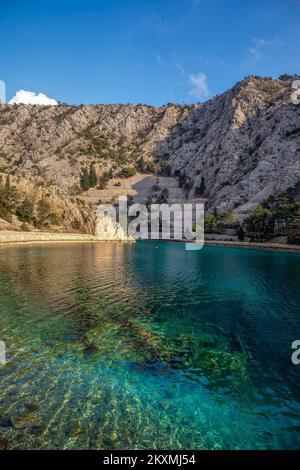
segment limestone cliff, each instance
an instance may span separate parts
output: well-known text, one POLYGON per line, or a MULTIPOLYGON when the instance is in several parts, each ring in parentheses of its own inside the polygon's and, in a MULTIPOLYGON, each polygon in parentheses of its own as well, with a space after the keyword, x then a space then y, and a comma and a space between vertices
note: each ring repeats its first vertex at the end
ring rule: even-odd
POLYGON ((60 216, 58 223, 67 228, 74 226, 77 230, 94 231, 95 215, 86 207, 81 207, 77 197, 82 191, 81 183, 83 170, 93 164, 98 179, 115 177, 132 168, 145 172, 172 174, 178 177, 189 198, 199 194, 207 199, 207 209, 222 212, 226 210, 252 210, 257 202, 292 187, 296 187, 300 180, 300 106, 291 102, 292 79, 288 77, 278 80, 248 77, 230 90, 202 104, 190 106, 169 105, 158 108, 144 105, 105 105, 77 106, 61 105, 54 107, 19 105, 0 105, 0 172, 4 175, 10 174, 19 191, 20 205, 26 197, 26 188, 39 188, 40 193, 62 207, 62 213, 69 205, 69 215, 60 216))
POLYGON ((191 197, 201 186, 201 180, 206 184, 202 195, 207 199, 207 208, 211 210, 216 208, 220 213, 231 209, 243 210, 247 203, 247 210, 251 210, 257 203, 300 183, 300 106, 291 102, 292 79, 276 80, 250 77, 237 84, 234 88, 190 111, 189 116, 178 123, 165 143, 160 156, 165 155, 170 161, 173 173, 184 175, 185 183, 191 197))
POLYGON ((96 236, 99 240, 108 241, 134 242, 134 239, 126 233, 120 223, 113 220, 108 214, 102 213, 97 216, 96 223, 96 236))

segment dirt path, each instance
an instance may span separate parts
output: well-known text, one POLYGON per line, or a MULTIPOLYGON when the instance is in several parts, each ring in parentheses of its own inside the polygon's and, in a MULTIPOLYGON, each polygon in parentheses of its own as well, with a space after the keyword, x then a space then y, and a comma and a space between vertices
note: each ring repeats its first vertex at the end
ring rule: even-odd
POLYGON ((107 184, 106 189, 101 189, 91 188, 79 197, 91 206, 95 206, 101 203, 117 203, 119 196, 131 196, 134 203, 146 203, 149 198, 156 192, 153 188, 156 186, 160 188, 160 190, 166 189, 169 195, 168 202, 172 203, 176 202, 181 203, 185 202, 185 193, 183 189, 179 188, 177 179, 173 177, 169 177, 137 173, 136 175, 126 178, 112 178, 107 184))

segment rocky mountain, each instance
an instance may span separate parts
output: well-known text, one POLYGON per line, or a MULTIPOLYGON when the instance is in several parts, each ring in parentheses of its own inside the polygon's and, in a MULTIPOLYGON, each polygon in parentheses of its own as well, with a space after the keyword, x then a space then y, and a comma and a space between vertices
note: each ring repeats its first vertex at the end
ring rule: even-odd
POLYGON ((201 196, 207 200, 206 206, 208 211, 216 210, 220 213, 230 210, 240 213, 252 211, 257 203, 300 183, 300 106, 291 102, 292 78, 286 76, 281 79, 273 80, 269 78, 249 77, 240 82, 230 90, 202 104, 190 106, 170 104, 159 108, 143 105, 84 105, 78 106, 60 105, 56 106, 0 105, 0 171, 4 179, 9 174, 12 182, 18 191, 17 205, 21 205, 35 194, 40 193, 38 200, 48 198, 53 206, 53 219, 58 218, 58 225, 76 230, 93 231, 92 224, 87 224, 90 208, 84 207, 78 197, 82 191, 82 180, 84 171, 93 165, 98 183, 103 184, 109 179, 120 174, 127 175, 134 168, 139 171, 175 175, 186 190, 187 197, 201 196))
MULTIPOLYGON (((83 191, 82 182, 84 172, 93 166, 99 184, 119 174, 128 175, 136 169, 151 172, 159 171, 160 166, 155 161, 155 149, 158 141, 165 140, 170 134, 171 129, 183 118, 188 115, 189 108, 171 105, 164 107, 108 105, 90 106, 72 106, 62 105, 54 107, 19 105, 0 105, 0 176, 3 191, 6 178, 9 174, 11 183, 16 190, 12 203, 7 205, 9 210, 9 222, 12 229, 17 229, 19 217, 14 216, 23 211, 25 205, 26 213, 31 212, 37 228, 46 227, 57 230, 61 227, 68 230, 93 231, 94 212, 77 197, 83 191), (46 217, 40 217, 38 204, 51 206, 46 217), (56 220, 55 227, 51 221, 56 220), (28 207, 33 200, 32 208, 28 207)), ((21 217, 21 222, 32 222, 31 217, 21 217)), ((9 228, 4 220, 0 228, 9 228)), ((2 213, 0 204, 0 218, 4 218, 2 213)))
POLYGON ((251 210, 257 203, 297 185, 300 181, 300 106, 291 102, 292 79, 276 80, 250 77, 237 84, 234 88, 190 111, 189 116, 180 121, 164 144, 160 155, 169 159, 173 173, 184 175, 190 197, 205 184, 204 196, 208 199, 207 206, 211 209, 215 208, 221 213, 227 210, 237 209, 235 211, 251 210))
POLYGON ((38 181, 46 181, 77 195, 80 189, 80 179, 83 169, 93 163, 98 177, 109 171, 114 176, 127 166, 146 166, 150 164, 150 169, 155 170, 153 163, 154 150, 158 142, 167 139, 172 128, 182 119, 188 116, 188 108, 172 105, 160 108, 141 105, 116 105, 74 106, 62 105, 54 107, 19 105, 1 105, 0 110, 0 169, 20 176, 34 178, 38 181))

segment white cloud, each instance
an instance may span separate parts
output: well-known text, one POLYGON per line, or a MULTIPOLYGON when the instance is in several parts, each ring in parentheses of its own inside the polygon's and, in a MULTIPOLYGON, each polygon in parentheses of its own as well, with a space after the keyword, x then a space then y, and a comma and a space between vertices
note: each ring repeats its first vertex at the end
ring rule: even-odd
POLYGON ((274 46, 278 46, 282 44, 282 43, 278 38, 269 40, 261 39, 263 38, 257 39, 259 38, 252 38, 253 46, 248 49, 248 50, 253 57, 253 63, 257 62, 263 55, 263 50, 267 47, 274 46))
POLYGON ((189 85, 190 89, 187 94, 192 97, 197 99, 209 97, 208 96, 210 93, 207 82, 207 78, 205 74, 201 72, 194 74, 188 72, 177 62, 176 66, 183 76, 186 83, 189 85))
POLYGON ((205 74, 201 72, 197 74, 189 74, 189 83, 191 87, 191 90, 189 91, 189 95, 193 97, 198 99, 201 98, 206 97, 209 95, 209 91, 207 82, 207 78, 205 74))
POLYGON ((45 94, 41 93, 37 94, 36 93, 31 91, 19 90, 16 94, 9 102, 9 104, 17 104, 38 105, 50 105, 55 106, 59 103, 54 99, 48 98, 45 94))

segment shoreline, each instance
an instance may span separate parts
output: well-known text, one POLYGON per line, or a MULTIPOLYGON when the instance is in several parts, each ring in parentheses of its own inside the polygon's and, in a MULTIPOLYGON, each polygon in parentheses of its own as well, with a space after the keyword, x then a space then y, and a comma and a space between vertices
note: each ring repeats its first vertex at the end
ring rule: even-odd
MULTIPOLYGON (((0 247, 11 245, 31 244, 52 243, 79 243, 77 242, 84 243, 107 242, 102 240, 93 235, 77 233, 40 232, 28 232, 6 231, 0 231, 0 247)), ((282 251, 300 253, 300 246, 267 242, 258 243, 219 240, 204 240, 204 246, 214 246, 240 248, 282 251)), ((182 243, 187 243, 187 240, 176 240, 155 240, 160 241, 182 243)), ((108 241, 116 243, 129 243, 129 241, 107 240, 108 241)))
POLYGON ((60 242, 64 243, 75 242, 97 242, 102 241, 93 235, 76 233, 40 232, 28 232, 6 231, 0 231, 0 246, 27 244, 34 243, 47 243, 60 242))
MULTIPOLYGON (((216 240, 204 240, 204 246, 212 246, 227 247, 238 248, 255 249, 273 251, 284 251, 289 252, 300 253, 300 246, 296 245, 281 244, 277 243, 263 242, 260 243, 256 242, 240 242, 236 241, 216 240)), ((173 242, 176 243, 196 243, 194 242, 189 242, 183 239, 172 239, 170 240, 160 239, 158 240, 149 240, 152 241, 173 242)))
POLYGON ((245 248, 251 249, 272 250, 277 251, 300 252, 300 246, 297 245, 279 244, 280 243, 264 242, 259 243, 255 242, 242 242, 232 241, 206 240, 203 245, 212 246, 222 246, 226 247, 245 248))

